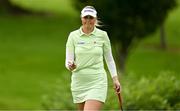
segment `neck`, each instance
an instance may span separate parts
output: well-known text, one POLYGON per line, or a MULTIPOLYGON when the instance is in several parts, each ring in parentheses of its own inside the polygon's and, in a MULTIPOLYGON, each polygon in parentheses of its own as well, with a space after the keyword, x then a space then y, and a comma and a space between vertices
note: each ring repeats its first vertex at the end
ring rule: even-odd
POLYGON ((83 32, 88 35, 89 34, 94 30, 94 27, 87 27, 83 26, 82 29, 83 32))

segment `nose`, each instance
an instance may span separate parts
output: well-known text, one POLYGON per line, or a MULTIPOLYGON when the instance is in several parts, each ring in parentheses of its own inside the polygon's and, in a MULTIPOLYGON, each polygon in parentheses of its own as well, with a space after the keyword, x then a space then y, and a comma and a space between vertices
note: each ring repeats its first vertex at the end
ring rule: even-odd
POLYGON ((87 22, 88 20, 88 22, 92 19, 86 19, 87 22))

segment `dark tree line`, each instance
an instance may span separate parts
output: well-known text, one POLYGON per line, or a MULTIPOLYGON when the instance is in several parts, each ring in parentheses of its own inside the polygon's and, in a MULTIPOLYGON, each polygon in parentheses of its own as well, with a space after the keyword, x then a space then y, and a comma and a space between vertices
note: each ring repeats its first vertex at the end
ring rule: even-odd
POLYGON ((15 15, 24 14, 28 14, 33 13, 31 11, 24 9, 14 4, 9 0, 0 0, 0 13, 3 14, 10 14, 15 15))

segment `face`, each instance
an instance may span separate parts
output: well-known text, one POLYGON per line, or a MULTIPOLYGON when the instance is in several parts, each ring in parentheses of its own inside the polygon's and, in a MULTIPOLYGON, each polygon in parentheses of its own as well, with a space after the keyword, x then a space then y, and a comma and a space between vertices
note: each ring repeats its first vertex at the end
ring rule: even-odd
POLYGON ((82 24, 83 26, 89 28, 93 28, 94 27, 96 22, 96 18, 93 17, 88 15, 88 16, 83 17, 81 18, 82 24))

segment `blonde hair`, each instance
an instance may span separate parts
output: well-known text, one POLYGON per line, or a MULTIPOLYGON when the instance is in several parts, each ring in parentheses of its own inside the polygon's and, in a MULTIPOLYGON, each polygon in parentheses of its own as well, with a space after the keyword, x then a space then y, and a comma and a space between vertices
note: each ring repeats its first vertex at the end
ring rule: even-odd
POLYGON ((102 21, 100 21, 100 20, 96 18, 96 21, 95 26, 98 27, 102 27, 103 25, 102 26, 102 21))

